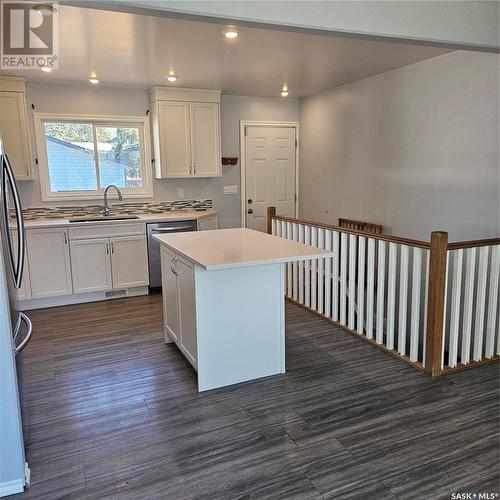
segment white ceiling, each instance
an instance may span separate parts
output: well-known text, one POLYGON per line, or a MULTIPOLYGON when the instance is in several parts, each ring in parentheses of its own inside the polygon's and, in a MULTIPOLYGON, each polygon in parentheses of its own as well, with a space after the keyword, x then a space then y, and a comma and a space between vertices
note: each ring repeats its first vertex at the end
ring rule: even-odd
POLYGON ((222 35, 227 26, 212 23, 98 10, 60 5, 60 32, 59 69, 49 73, 29 71, 10 73, 26 76, 28 81, 86 83, 91 75, 95 74, 103 85, 147 87, 154 85, 167 85, 166 75, 172 70, 180 77, 174 86, 213 89, 221 89, 224 93, 255 96, 278 96, 284 83, 289 87, 290 96, 304 96, 445 53, 450 50, 441 48, 367 40, 245 27, 239 28, 240 36, 236 41, 229 41, 222 35))

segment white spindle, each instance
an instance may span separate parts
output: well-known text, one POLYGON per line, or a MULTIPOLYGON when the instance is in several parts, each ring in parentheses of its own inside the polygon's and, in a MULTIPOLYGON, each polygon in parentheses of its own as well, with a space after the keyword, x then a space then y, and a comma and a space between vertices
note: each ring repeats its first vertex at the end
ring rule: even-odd
POLYGON ((406 354, 406 336, 407 314, 408 279, 409 246, 403 245, 401 246, 400 267, 400 279, 399 302, 399 313, 398 336, 398 350, 399 354, 404 355, 406 354))
POLYGON ((395 314, 396 281, 397 251, 397 244, 391 242, 389 245, 388 281, 387 313, 387 335, 386 344, 388 349, 394 349, 394 336, 395 314))
POLYGON ((359 334, 364 335, 364 304, 365 282, 365 237, 360 236, 358 239, 358 284, 357 307, 357 330, 359 334))
POLYGON ((419 334, 420 324, 420 310, 421 288, 421 265, 422 253, 420 248, 414 246, 413 251, 413 262, 411 308, 411 319, 410 323, 411 327, 410 332, 410 361, 418 361, 419 334))
MULTIPOLYGON (((325 314, 327 317, 331 317, 331 294, 332 282, 331 284, 332 276, 331 272, 332 270, 332 258, 326 258, 325 261, 325 314)), ((331 230, 327 230, 325 236, 325 245, 328 250, 332 250, 333 246, 333 235, 331 230)))
POLYGON ((271 222, 271 226, 272 230, 271 231, 272 235, 276 235, 277 231, 277 221, 274 219, 272 219, 271 222))
MULTIPOLYGON (((310 270, 311 264, 308 259, 304 264, 305 298, 305 305, 309 308, 311 304, 310 299, 310 282, 311 274, 310 270)), ((305 230, 305 244, 310 245, 311 243, 311 227, 306 225, 305 230)))
MULTIPOLYGON (((318 262, 318 312, 322 314, 324 313, 324 259, 319 259, 318 262)), ((325 248, 325 230, 320 228, 318 231, 318 246, 321 248, 325 248)))
POLYGON ((450 256, 450 252, 448 249, 447 254, 446 260, 445 283, 444 309, 443 314, 443 331, 441 361, 441 369, 445 368, 444 367, 444 357, 445 345, 446 333, 447 315, 448 293, 449 264, 450 256))
MULTIPOLYGON (((300 261, 298 271, 299 275, 298 277, 299 297, 299 302, 304 304, 304 261, 300 261)), ((304 237, 305 227, 303 224, 299 224, 299 242, 304 244, 304 237)))
POLYGON ((339 318, 338 314, 339 294, 339 240, 339 232, 335 231, 333 233, 333 248, 334 256, 332 260, 332 264, 333 268, 332 273, 332 319, 337 322, 339 318))
MULTIPOLYGON (((298 261, 294 261, 292 264, 292 286, 293 284, 292 295, 293 298, 296 302, 298 299, 298 261)), ((299 241, 299 234, 298 236, 299 231, 298 224, 294 223, 292 229, 292 237, 293 241, 299 241)))
POLYGON ((460 302, 461 292, 462 273, 463 261, 463 249, 454 251, 453 262, 453 271, 452 280, 451 299, 450 322, 449 359, 448 363, 450 367, 455 367, 457 363, 459 327, 460 312, 461 306, 460 302))
POLYGON ((368 238, 368 243, 367 280, 367 310, 366 331, 366 335, 368 339, 373 339, 373 323, 374 301, 374 287, 375 265, 375 240, 372 238, 368 238))
POLYGON ((430 250, 425 251, 426 256, 425 279, 424 305, 424 310, 423 333, 423 352, 422 357, 423 361, 423 365, 425 368, 426 339, 427 331, 427 325, 428 303, 429 281, 430 259, 430 250))
POLYGON ((378 249, 378 267, 377 290, 377 310, 376 333, 376 341, 379 345, 383 343, 384 326, 385 292, 385 264, 386 242, 382 240, 379 240, 378 249))
POLYGON ((479 253, 479 261, 477 285, 476 298, 476 306, 475 327, 474 338, 473 357, 474 361, 479 361, 482 359, 483 349, 484 323, 486 295, 487 267, 488 269, 488 251, 489 247, 485 246, 480 248, 479 253))
MULTIPOLYGON (((313 310, 317 310, 317 276, 318 260, 314 258, 311 262, 311 307, 313 310)), ((311 241, 312 239, 311 245, 317 248, 318 244, 318 228, 312 226, 312 234, 311 241)))
POLYGON ((465 250, 466 254, 466 265, 465 280, 463 314, 463 318, 461 356, 461 362, 464 364, 468 364, 470 360, 470 353, 473 309, 474 287, 476 260, 476 248, 473 247, 465 250))
MULTIPOLYGON (((292 297, 292 292, 293 294, 292 287, 293 289, 292 276, 292 267, 291 263, 286 263, 287 269, 287 297, 292 297)), ((286 237, 287 239, 291 239, 292 233, 292 225, 290 222, 286 222, 286 237)))
POLYGON ((497 245, 493 247, 492 246, 490 281, 489 293, 488 310, 485 354, 487 358, 493 357, 494 351, 495 329, 497 320, 499 313, 497 306, 499 286, 500 264, 500 245, 497 245))
POLYGON ((347 278, 347 234, 345 233, 341 233, 341 243, 340 266, 341 270, 340 271, 340 322, 342 325, 346 325, 346 300, 347 278))
POLYGON ((348 324, 349 329, 354 330, 355 326, 355 316, 356 294, 356 278, 357 238, 356 234, 350 234, 349 237, 349 295, 348 299, 349 301, 348 324))

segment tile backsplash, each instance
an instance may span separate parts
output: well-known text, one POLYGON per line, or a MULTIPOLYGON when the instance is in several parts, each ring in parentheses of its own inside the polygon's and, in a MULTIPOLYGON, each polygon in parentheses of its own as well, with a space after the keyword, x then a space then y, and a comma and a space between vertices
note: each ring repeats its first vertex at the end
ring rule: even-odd
MULTIPOLYGON (((118 203, 114 203, 110 210, 112 215, 126 215, 160 213, 175 211, 202 211, 212 209, 212 200, 208 199, 202 200, 183 200, 156 202, 118 203)), ((41 218, 62 218, 86 216, 98 216, 103 214, 103 209, 102 205, 89 205, 87 206, 65 206, 43 207, 34 207, 23 209, 23 214, 26 220, 31 220, 41 218)), ((11 211, 11 216, 15 215, 11 211)))

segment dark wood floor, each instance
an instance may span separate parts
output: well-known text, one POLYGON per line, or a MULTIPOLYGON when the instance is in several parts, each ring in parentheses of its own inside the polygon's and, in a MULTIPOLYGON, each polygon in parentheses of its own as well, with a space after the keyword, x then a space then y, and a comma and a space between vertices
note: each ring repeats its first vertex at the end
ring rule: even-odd
POLYGON ((32 487, 21 498, 127 498, 142 499, 329 498, 356 499, 401 498, 450 499, 453 492, 498 491, 499 417, 498 365, 489 365, 434 380, 294 305, 287 304, 287 374, 198 394, 194 372, 173 345, 163 344, 160 296, 150 296, 35 311, 30 312, 36 332, 24 355, 25 382, 29 403, 29 441, 27 456, 32 472, 32 487))

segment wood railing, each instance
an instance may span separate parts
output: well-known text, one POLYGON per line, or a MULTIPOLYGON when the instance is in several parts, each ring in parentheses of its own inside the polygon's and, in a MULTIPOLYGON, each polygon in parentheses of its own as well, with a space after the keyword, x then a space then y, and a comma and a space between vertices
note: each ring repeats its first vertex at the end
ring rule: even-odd
POLYGON ((375 233, 379 233, 379 234, 383 233, 383 225, 369 222, 350 219, 342 218, 338 218, 338 226, 342 228, 354 229, 366 232, 375 233))
POLYGON ((434 376, 499 359, 500 343, 497 320, 499 314, 498 293, 500 262, 500 239, 448 244, 448 235, 444 232, 432 232, 430 242, 374 233, 277 215, 274 207, 268 207, 268 233, 281 237, 332 250, 335 257, 287 264, 286 275, 286 298, 310 310, 354 335, 384 350, 394 356, 434 376), (464 251, 466 255, 465 285, 462 292, 462 272, 464 251), (464 311, 461 319, 461 307, 464 311))

